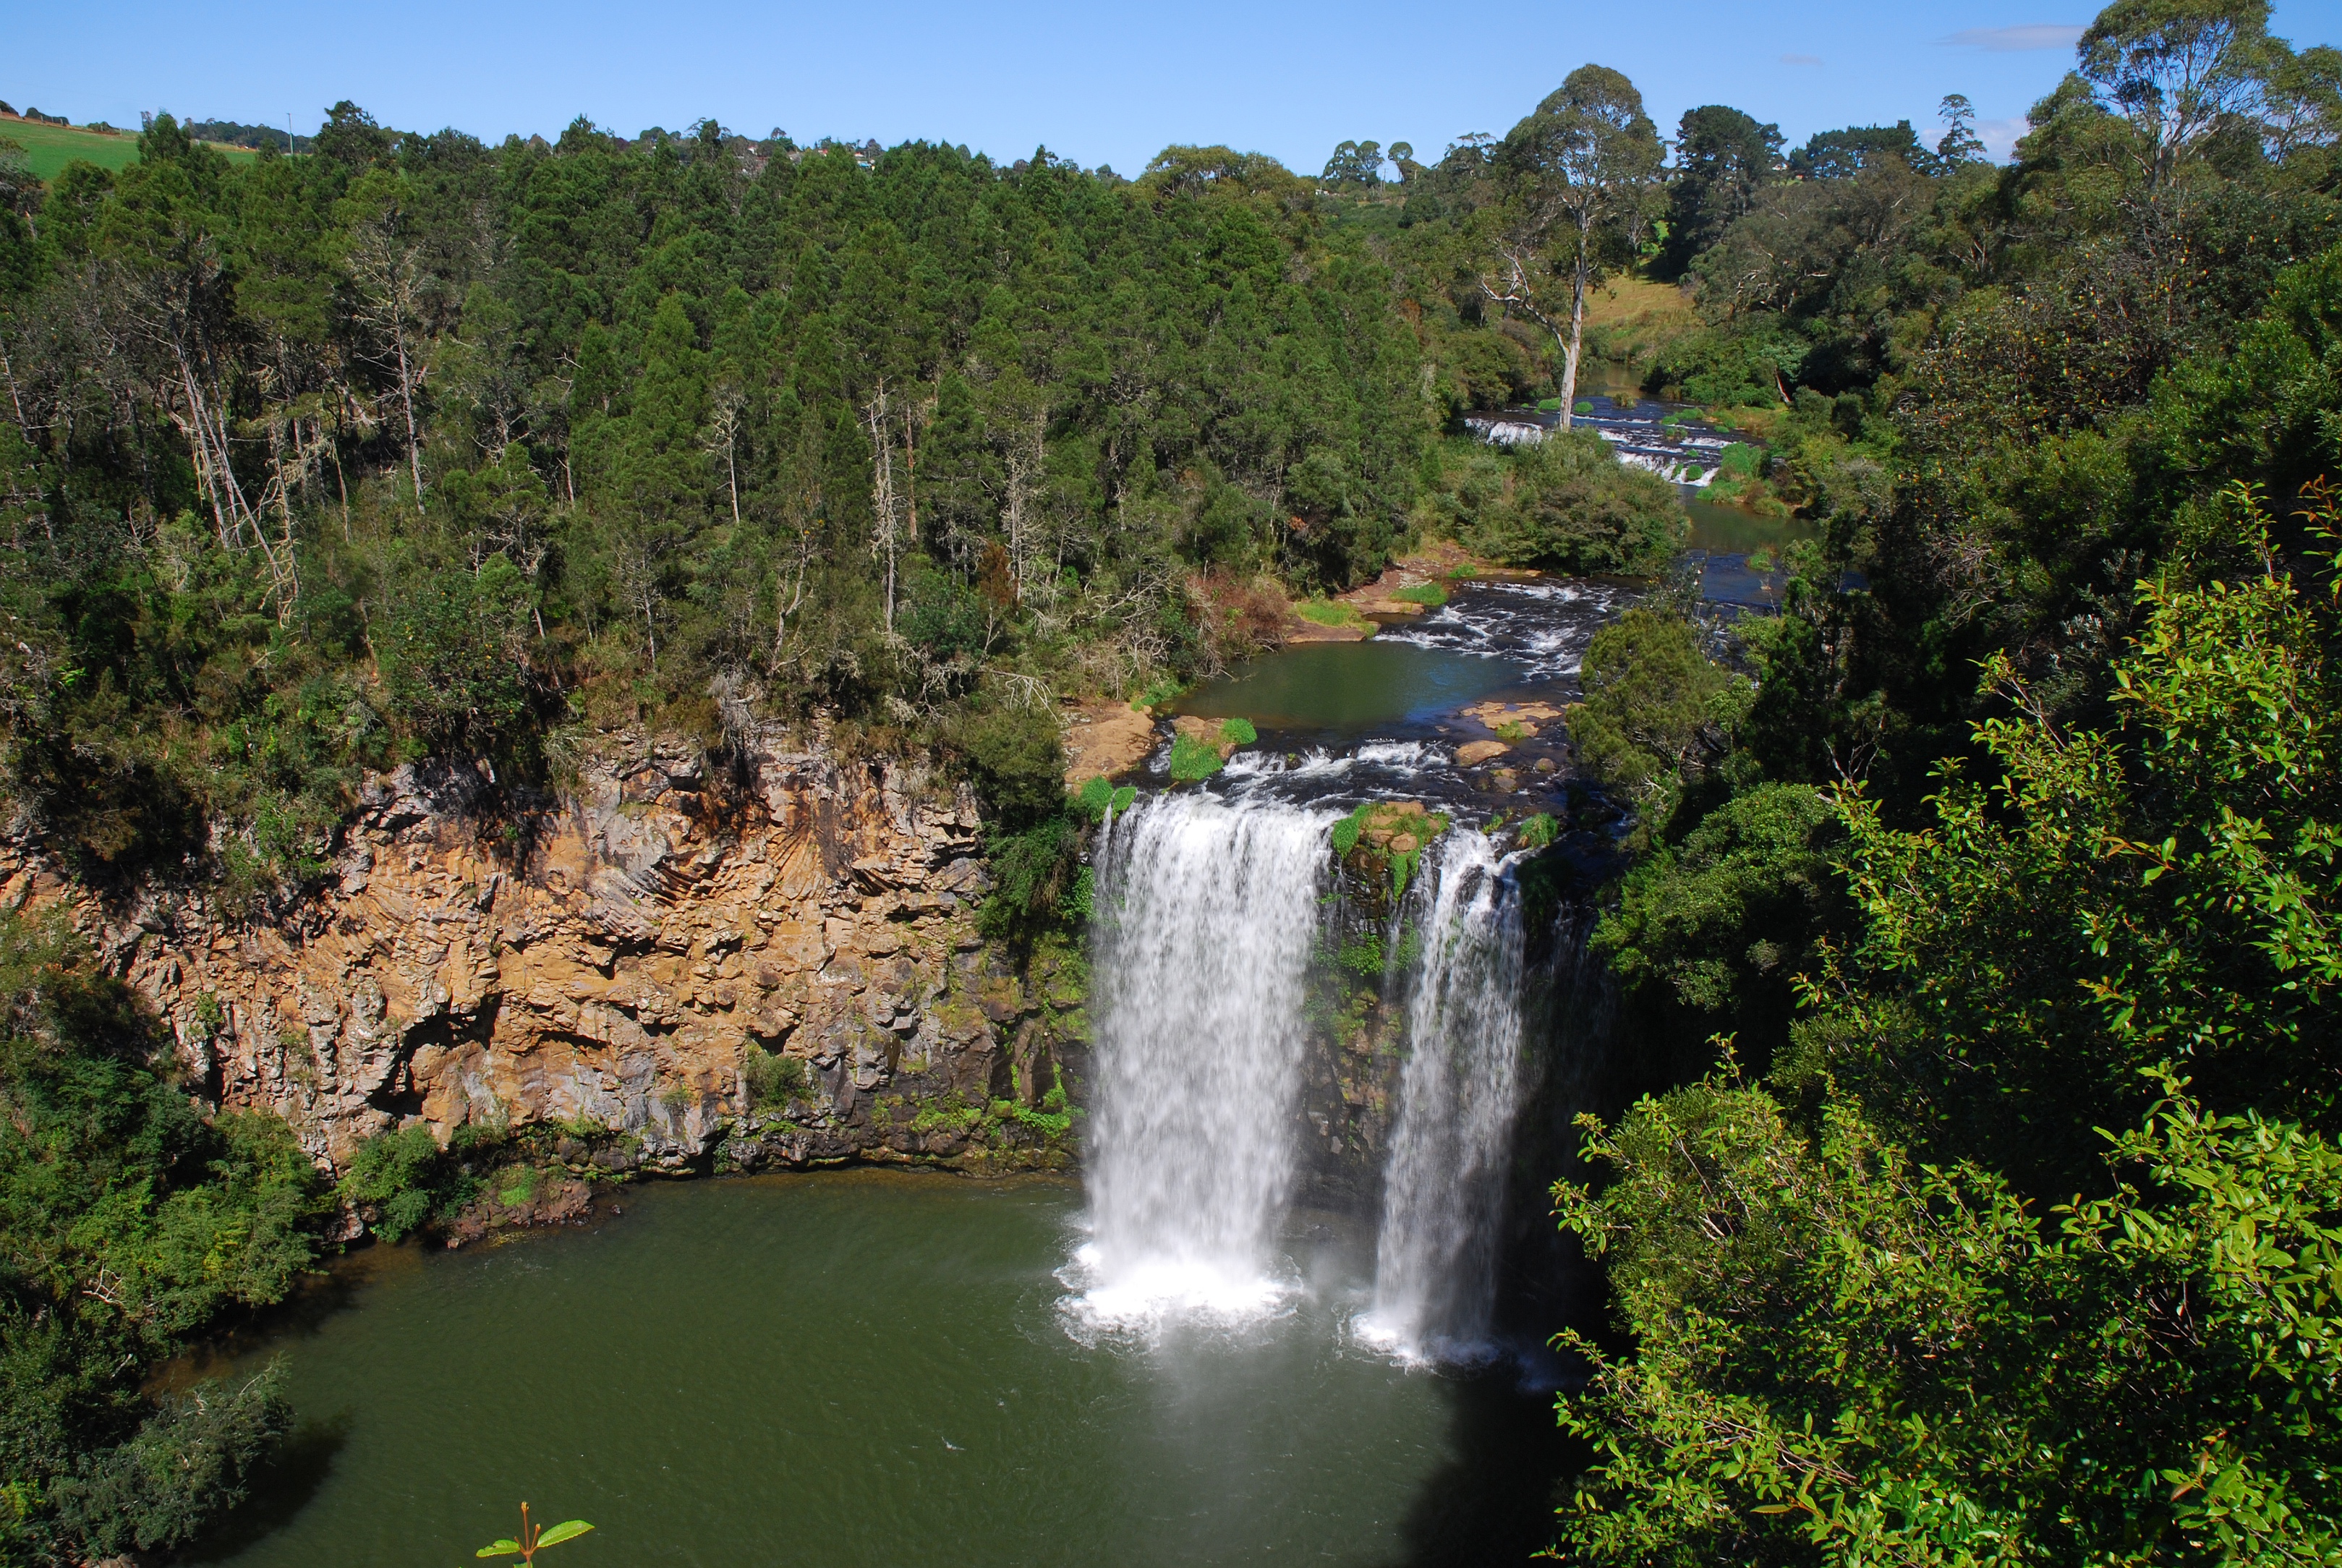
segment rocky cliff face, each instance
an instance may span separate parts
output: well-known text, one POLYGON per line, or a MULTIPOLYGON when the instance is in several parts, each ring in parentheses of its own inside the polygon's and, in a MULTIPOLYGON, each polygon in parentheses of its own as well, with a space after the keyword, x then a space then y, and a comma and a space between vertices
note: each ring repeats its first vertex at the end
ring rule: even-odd
POLYGON ((149 888, 126 908, 107 905, 22 842, 0 846, 0 904, 66 903, 107 964, 148 998, 173 1032, 190 1074, 221 1107, 265 1106, 284 1114, 314 1154, 338 1166, 368 1134, 419 1122, 444 1140, 464 1124, 562 1123, 586 1133, 604 1164, 682 1170, 713 1161, 751 1168, 868 1157, 996 1165, 1063 1164, 1068 1133, 1051 1090, 1078 1091, 1085 1031, 1076 961, 1044 962, 1021 977, 975 930, 975 905, 987 887, 974 798, 899 765, 769 749, 715 779, 698 756, 640 742, 588 764, 567 795, 486 827, 475 776, 405 768, 368 784, 337 864, 338 880, 283 920, 230 920, 186 889, 149 888))

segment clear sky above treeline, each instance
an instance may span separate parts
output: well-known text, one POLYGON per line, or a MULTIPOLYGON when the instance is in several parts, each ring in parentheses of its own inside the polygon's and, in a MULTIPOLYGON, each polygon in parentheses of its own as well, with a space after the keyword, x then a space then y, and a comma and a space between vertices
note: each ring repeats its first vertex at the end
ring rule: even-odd
MULTIPOLYGON (((2095 5, 2022 0, 1936 5, 1888 0, 1670 0, 1666 5, 1558 0, 1496 5, 1197 3, 1148 6, 1087 4, 786 3, 716 0, 679 6, 581 0, 554 5, 419 0, 394 8, 256 0, 227 8, 123 0, 104 6, 11 5, 0 95, 17 108, 135 126, 141 110, 315 129, 326 105, 346 96, 400 129, 462 128, 494 143, 507 133, 555 135, 579 114, 622 135, 710 117, 750 135, 959 142, 1006 162, 1044 145, 1058 155, 1134 175, 1166 144, 1226 144, 1314 174, 1338 140, 1409 141, 1427 159, 1466 132, 1502 133, 1576 66, 1592 60, 1625 70, 1666 132, 1686 107, 1721 101, 1780 125, 1794 145, 1818 129, 1910 118, 1932 141, 1938 100, 1955 91, 1972 98, 1988 147, 2005 156, 2029 105, 2056 85, 2095 5)), ((2272 30, 2297 45, 2342 42, 2342 0, 2279 0, 2272 30)))

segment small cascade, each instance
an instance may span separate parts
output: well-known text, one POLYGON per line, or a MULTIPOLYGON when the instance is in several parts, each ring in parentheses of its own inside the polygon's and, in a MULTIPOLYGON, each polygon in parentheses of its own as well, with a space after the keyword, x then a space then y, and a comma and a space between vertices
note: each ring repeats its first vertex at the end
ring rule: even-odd
POLYGON ((1408 1054, 1399 1088, 1399 1111, 1387 1161, 1373 1309, 1360 1325, 1369 1339, 1408 1359, 1467 1360, 1486 1353, 1511 1136, 1523 1094, 1524 932, 1507 858, 1482 834, 1460 827, 1443 837, 1411 911, 1423 940, 1407 999, 1408 1054))
POLYGON ((1147 1329, 1173 1313, 1240 1317, 1271 1310, 1286 1292, 1276 1276, 1275 1240, 1288 1201, 1295 1165, 1295 1107, 1306 1042, 1303 1020, 1304 983, 1317 924, 1316 895, 1326 864, 1328 814, 1267 800, 1231 804, 1202 791, 1148 797, 1106 825, 1096 854, 1098 884, 1093 947, 1096 1047, 1088 1180, 1091 1236, 1066 1279, 1083 1293, 1066 1306, 1078 1324, 1147 1329))

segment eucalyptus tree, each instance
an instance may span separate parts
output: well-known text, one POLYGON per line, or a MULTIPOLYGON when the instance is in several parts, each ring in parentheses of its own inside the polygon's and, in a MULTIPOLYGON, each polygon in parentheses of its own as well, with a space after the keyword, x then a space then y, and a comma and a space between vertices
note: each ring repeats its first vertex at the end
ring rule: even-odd
POLYGON ((2099 13, 2078 44, 2078 71, 2109 106, 2127 119, 2137 134, 2148 186, 2157 191, 2168 185, 2187 156, 2225 125, 2242 121, 2257 123, 2267 104, 2267 83, 2291 51, 2266 32, 2270 10, 2265 0, 2117 0, 2099 13))
POLYGON ((1635 263, 1661 185, 1664 148, 1637 90, 1622 73, 1590 64, 1575 71, 1508 135, 1498 157, 1512 185, 1490 243, 1496 266, 1480 284, 1488 299, 1536 320, 1555 336, 1564 362, 1561 393, 1563 425, 1572 420, 1587 295, 1613 273, 1635 263))

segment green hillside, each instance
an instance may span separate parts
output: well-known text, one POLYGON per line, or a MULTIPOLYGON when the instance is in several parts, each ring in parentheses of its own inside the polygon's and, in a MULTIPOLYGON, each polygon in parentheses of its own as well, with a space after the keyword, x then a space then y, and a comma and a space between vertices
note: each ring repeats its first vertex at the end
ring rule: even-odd
MULTIPOLYGON (((108 133, 0 116, 0 138, 15 141, 25 149, 33 173, 45 181, 53 179, 71 160, 83 159, 111 169, 120 169, 138 159, 136 133, 108 133)), ((214 145, 232 158, 247 160, 257 156, 250 149, 214 145)))

